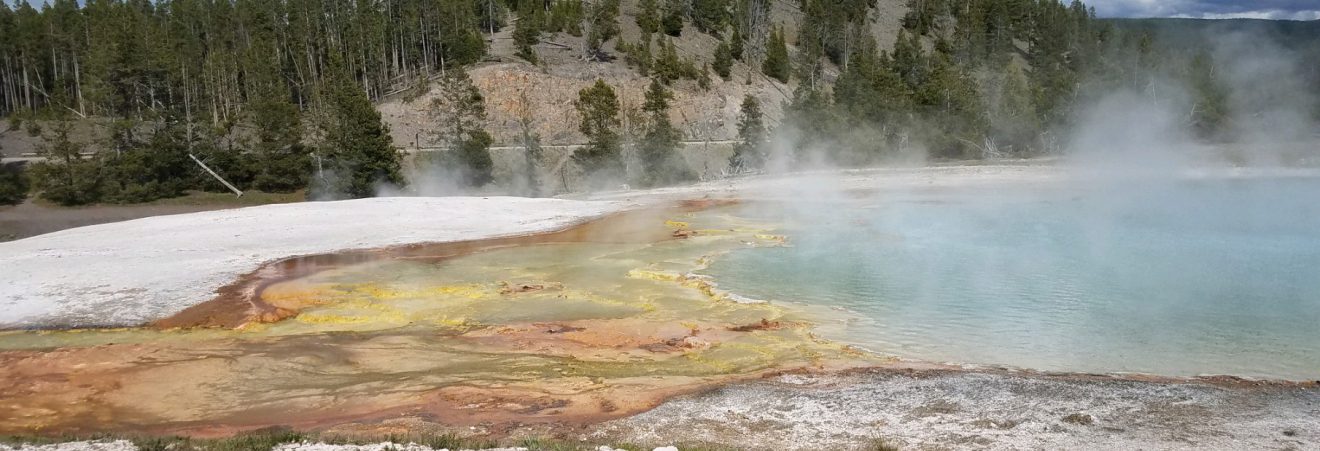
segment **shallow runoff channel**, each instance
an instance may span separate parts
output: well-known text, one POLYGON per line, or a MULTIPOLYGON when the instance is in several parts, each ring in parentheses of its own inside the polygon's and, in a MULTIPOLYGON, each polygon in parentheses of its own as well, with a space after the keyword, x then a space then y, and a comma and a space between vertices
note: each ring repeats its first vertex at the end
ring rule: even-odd
POLYGON ((817 326, 823 337, 906 358, 961 364, 1018 367, 1050 371, 1155 374, 1165 376, 1227 375, 1292 380, 1320 380, 1320 243, 1320 177, 1255 177, 1133 180, 1055 185, 1003 185, 849 193, 831 198, 744 204, 730 213, 746 220, 780 224, 793 246, 739 250, 715 261, 703 274, 711 275, 721 287, 749 297, 833 307, 849 317, 817 326))

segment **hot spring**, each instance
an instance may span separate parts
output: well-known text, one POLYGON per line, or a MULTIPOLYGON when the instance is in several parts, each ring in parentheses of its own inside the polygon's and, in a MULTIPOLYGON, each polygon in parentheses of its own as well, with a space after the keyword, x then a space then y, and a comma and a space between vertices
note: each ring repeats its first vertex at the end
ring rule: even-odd
POLYGON ((818 328, 824 337, 907 358, 932 361, 1085 372, 1138 372, 1172 376, 1227 375, 1312 380, 1320 376, 1320 179, 1302 177, 1164 181, 1132 180, 1049 188, 960 188, 844 196, 831 199, 742 205, 731 215, 781 224, 794 246, 737 250, 718 259, 705 271, 725 289, 753 298, 801 302, 848 312, 849 320, 825 322, 818 328))
MULTIPOLYGON (((990 183, 899 188, 890 180, 875 191, 828 189, 733 204, 698 200, 685 207, 640 209, 553 234, 466 243, 440 243, 299 257, 270 263, 234 285, 253 283, 255 299, 219 297, 197 313, 209 321, 234 308, 242 324, 174 322, 124 329, 22 330, 0 332, 0 434, 39 430, 52 433, 111 431, 150 425, 163 433, 223 434, 284 424, 318 427, 405 414, 457 424, 561 422, 585 424, 644 411, 673 396, 724 383, 773 374, 907 365, 890 358, 1074 372, 1133 372, 1172 376, 1219 374, 1300 380, 1320 379, 1320 211, 1318 178, 1205 179, 1106 183, 990 183)), ((809 180, 793 180, 785 189, 821 188, 809 180)))

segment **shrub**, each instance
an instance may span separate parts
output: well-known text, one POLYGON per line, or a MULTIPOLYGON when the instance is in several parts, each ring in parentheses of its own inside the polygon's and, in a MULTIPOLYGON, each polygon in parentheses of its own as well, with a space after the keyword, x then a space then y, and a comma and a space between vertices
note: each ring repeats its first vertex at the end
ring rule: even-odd
POLYGON ((0 204, 7 205, 12 205, 22 203, 27 197, 30 186, 22 165, 18 163, 11 163, 7 164, 0 164, 0 204))

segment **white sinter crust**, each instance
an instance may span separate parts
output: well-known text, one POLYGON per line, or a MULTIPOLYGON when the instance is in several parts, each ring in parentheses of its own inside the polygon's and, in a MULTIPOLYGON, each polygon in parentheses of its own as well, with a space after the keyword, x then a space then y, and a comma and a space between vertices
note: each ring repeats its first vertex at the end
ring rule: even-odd
POLYGON ((557 230, 624 208, 622 203, 550 199, 449 197, 445 198, 399 197, 273 205, 156 217, 77 228, 0 244, 0 267, 5 269, 0 281, 0 327, 11 328, 139 325, 160 319, 212 298, 217 289, 258 268, 263 263, 293 256, 417 243, 471 240, 557 230))

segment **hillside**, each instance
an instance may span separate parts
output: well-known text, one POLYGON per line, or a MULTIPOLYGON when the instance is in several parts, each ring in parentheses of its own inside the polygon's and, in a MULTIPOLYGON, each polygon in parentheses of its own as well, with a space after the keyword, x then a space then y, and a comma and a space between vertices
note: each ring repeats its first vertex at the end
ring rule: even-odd
POLYGON ((187 1, 161 3, 108 1, 84 5, 64 0, 38 9, 28 4, 0 7, 0 57, 15 64, 0 66, 0 115, 12 125, 0 140, 7 157, 46 151, 25 178, 12 165, 0 172, 0 200, 19 203, 31 192, 57 204, 138 203, 179 196, 190 190, 226 192, 228 184, 269 193, 309 192, 315 198, 356 197, 398 192, 437 194, 468 192, 544 195, 606 187, 674 185, 747 171, 782 170, 812 165, 855 167, 904 161, 1024 158, 1061 154, 1093 111, 1115 95, 1129 95, 1124 111, 1169 111, 1169 132, 1216 144, 1270 137, 1299 142, 1311 139, 1308 127, 1320 116, 1320 68, 1316 24, 1259 21, 1101 20, 1081 2, 1018 0, 408 0, 363 3, 346 0, 187 1), (1287 83, 1258 83, 1263 76, 1287 83))
MULTIPOLYGON (((622 1, 619 21, 621 36, 606 43, 606 52, 615 59, 608 61, 584 61, 580 51, 586 38, 560 33, 547 35, 534 47, 541 61, 539 65, 533 65, 516 56, 512 40, 513 25, 489 37, 488 60, 470 67, 469 73, 487 100, 487 129, 494 135, 496 145, 516 145, 520 138, 519 118, 525 101, 533 106, 536 130, 545 145, 582 144, 586 139, 578 130, 578 115, 572 104, 580 90, 600 78, 616 88, 624 110, 639 108, 649 78, 627 64, 617 47, 620 42, 636 42, 643 33, 636 24, 637 0, 622 1)), ((689 141, 723 141, 736 139, 739 106, 746 94, 758 97, 771 123, 778 123, 797 83, 795 79, 786 84, 770 79, 743 61, 735 61, 730 79, 726 81, 711 73, 711 88, 703 91, 694 80, 678 80, 671 87, 675 96, 669 116, 689 141)), ((394 98, 383 101, 379 106, 396 145, 402 148, 435 147, 426 108, 435 97, 434 91, 413 99, 394 98)), ((881 48, 891 48, 907 11, 904 0, 880 0, 867 16, 868 30, 881 48)), ((696 30, 689 21, 680 36, 673 39, 679 58, 693 62, 698 67, 712 64, 719 38, 696 30)), ((797 28, 802 15, 795 2, 777 1, 772 3, 771 15, 773 22, 785 28, 791 53, 795 48, 797 28)))
MULTIPOLYGON (((466 69, 486 100, 487 117, 485 128, 493 135, 497 163, 507 166, 498 148, 519 145, 521 133, 519 117, 530 112, 535 132, 540 136, 542 145, 565 154, 587 140, 578 129, 579 116, 573 105, 580 90, 600 78, 617 89, 624 112, 639 109, 650 78, 625 62, 619 43, 639 41, 643 31, 637 26, 638 0, 624 0, 617 20, 621 35, 605 43, 604 50, 608 58, 603 61, 583 59, 581 52, 587 38, 562 32, 545 34, 534 48, 540 60, 534 65, 517 56, 513 38, 517 17, 512 10, 504 13, 508 23, 494 34, 485 34, 486 55, 466 69)), ((735 60, 728 81, 710 73, 711 85, 703 90, 695 80, 677 80, 670 85, 674 96, 669 116, 687 143, 702 142, 701 151, 716 147, 718 156, 689 155, 704 168, 727 160, 733 139, 737 137, 737 119, 741 102, 748 94, 759 99, 769 125, 778 124, 799 80, 780 83, 762 74, 760 68, 735 60)), ((408 89, 381 97, 376 104, 395 147, 406 150, 437 148, 436 123, 427 111, 437 94, 434 80, 424 93, 408 95, 408 89)), ((892 47, 908 10, 905 0, 881 0, 867 10, 866 29, 881 49, 892 47)), ((50 131, 50 124, 39 119, 12 130, 7 121, 0 119, 0 129, 11 130, 0 136, 0 153, 9 160, 31 160, 40 150, 44 138, 39 130, 50 131)), ((699 31, 687 18, 680 36, 670 38, 680 58, 699 67, 713 65, 715 50, 721 38, 699 31)), ((790 52, 794 54, 803 14, 798 3, 793 1, 770 2, 770 21, 784 30, 790 52)), ((85 147, 85 152, 102 151, 111 134, 108 120, 74 120, 70 138, 85 147)), ((838 76, 838 68, 828 64, 823 73, 830 80, 838 76)), ((724 168, 701 169, 702 177, 719 172, 724 168)), ((245 133, 241 127, 229 133, 245 133)), ((551 160, 563 163, 563 155, 551 160)))

